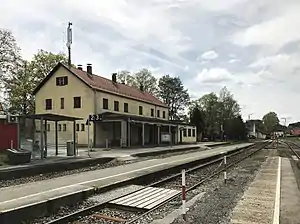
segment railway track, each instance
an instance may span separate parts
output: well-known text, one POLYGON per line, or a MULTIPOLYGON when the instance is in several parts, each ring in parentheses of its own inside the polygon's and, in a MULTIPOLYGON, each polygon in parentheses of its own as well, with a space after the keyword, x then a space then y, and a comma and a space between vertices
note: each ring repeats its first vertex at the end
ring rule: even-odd
MULTIPOLYGON (((159 180, 146 186, 142 186, 137 190, 105 202, 102 202, 74 212, 70 214, 54 219, 45 223, 50 224, 75 223, 77 224, 84 223, 136 223, 138 220, 159 208, 166 205, 172 201, 180 199, 182 194, 181 189, 181 173, 176 173, 165 178, 159 178, 159 180), (144 203, 144 207, 140 206, 130 206, 130 203, 134 203, 141 205, 141 203, 135 203, 142 200, 142 201, 146 202, 154 199, 155 195, 160 199, 155 201, 157 202, 151 204, 154 206, 149 206, 149 203, 144 203), (89 220, 95 220, 91 222, 80 221, 87 216, 89 220), (116 214, 116 218, 105 214, 112 214, 110 213, 116 214), (133 198, 139 199, 133 202, 133 198), (163 197, 166 193, 168 196, 163 197), (122 217, 118 217, 119 213, 122 217)), ((190 187, 186 189, 187 193, 198 187, 219 174, 224 171, 223 156, 220 157, 205 163, 193 167, 186 170, 187 178, 187 182, 190 187)), ((249 148, 226 155, 227 159, 227 165, 226 169, 233 167, 270 144, 270 142, 261 142, 249 148)))
POLYGON ((300 150, 300 146, 293 142, 289 141, 284 141, 284 142, 289 148, 299 161, 300 159, 300 154, 294 149, 296 149, 300 150))

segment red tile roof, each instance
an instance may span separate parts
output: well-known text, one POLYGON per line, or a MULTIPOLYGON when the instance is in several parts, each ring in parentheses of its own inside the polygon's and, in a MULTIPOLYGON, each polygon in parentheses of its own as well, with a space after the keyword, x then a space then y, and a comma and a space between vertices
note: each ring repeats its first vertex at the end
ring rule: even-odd
POLYGON ((157 98, 151 94, 140 90, 136 88, 123 84, 119 83, 113 83, 112 80, 99 76, 92 74, 94 75, 89 75, 87 72, 73 67, 69 68, 68 66, 64 65, 60 62, 49 74, 40 84, 34 91, 34 95, 57 69, 61 66, 65 67, 66 69, 70 71, 81 80, 86 84, 92 88, 98 90, 126 97, 131 98, 152 104, 164 107, 168 106, 162 102, 157 98))

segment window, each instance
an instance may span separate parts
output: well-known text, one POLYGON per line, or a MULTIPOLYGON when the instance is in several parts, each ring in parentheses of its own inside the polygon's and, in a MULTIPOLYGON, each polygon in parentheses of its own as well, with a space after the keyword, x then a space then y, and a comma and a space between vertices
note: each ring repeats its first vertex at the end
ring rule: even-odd
POLYGON ((85 124, 81 124, 81 131, 85 131, 85 124))
POLYGON ((166 113, 167 112, 163 111, 163 118, 166 118, 166 113))
POLYGON ((191 129, 188 129, 188 137, 191 137, 191 129))
POLYGON ((139 115, 143 115, 143 107, 141 106, 139 106, 139 115))
POLYGON ((154 114, 154 109, 151 109, 151 115, 153 118, 154 114))
POLYGON ((67 129, 66 124, 63 124, 63 131, 65 132, 67 129))
POLYGON ((66 76, 62 77, 57 77, 56 80, 56 86, 63 86, 68 85, 68 77, 66 76))
POLYGON ((128 103, 124 103, 124 112, 129 112, 128 107, 128 103))
POLYGON ((80 129, 80 128, 79 124, 76 124, 76 131, 79 131, 80 129))
POLYGON ((186 129, 183 129, 183 137, 187 137, 187 134, 186 129))
POLYGON ((108 99, 104 98, 103 99, 103 109, 108 109, 108 99))
POLYGON ((160 110, 157 110, 157 117, 160 117, 160 110))
POLYGON ((45 100, 46 106, 46 110, 51 110, 52 108, 52 99, 47 99, 45 100))
POLYGON ((61 131, 62 130, 61 125, 62 124, 58 124, 58 131, 61 131))
POLYGON ((50 132, 50 124, 47 124, 47 129, 46 127, 47 132, 50 132))
POLYGON ((119 111, 119 101, 114 101, 114 111, 119 111))
POLYGON ((81 108, 81 97, 74 97, 74 108, 81 108))
POLYGON ((195 137, 196 135, 196 130, 194 129, 192 129, 192 137, 195 137))
POLYGON ((60 98, 60 108, 63 109, 64 109, 64 98, 60 98))

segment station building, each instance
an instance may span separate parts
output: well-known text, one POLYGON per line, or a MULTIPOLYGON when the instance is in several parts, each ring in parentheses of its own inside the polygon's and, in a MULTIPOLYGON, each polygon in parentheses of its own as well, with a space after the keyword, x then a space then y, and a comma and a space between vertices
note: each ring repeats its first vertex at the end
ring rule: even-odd
MULTIPOLYGON (((67 66, 59 62, 40 84, 34 89, 36 114, 54 114, 82 118, 84 119, 76 122, 76 141, 79 146, 86 146, 89 140, 94 147, 107 147, 107 143, 110 147, 123 147, 159 145, 168 142, 174 144, 196 142, 197 131, 196 127, 183 123, 169 120, 168 107, 156 97, 144 91, 142 87, 138 89, 125 84, 117 82, 117 74, 113 72, 111 80, 92 73, 92 65, 88 64, 85 71, 80 65, 76 68, 67 66), (88 117, 92 120, 88 126, 88 117)), ((58 122, 59 142, 61 143, 72 139, 72 134, 73 124, 66 122, 58 122)), ((48 122, 45 128, 47 132, 49 144, 54 142, 54 141, 55 123, 48 122)))

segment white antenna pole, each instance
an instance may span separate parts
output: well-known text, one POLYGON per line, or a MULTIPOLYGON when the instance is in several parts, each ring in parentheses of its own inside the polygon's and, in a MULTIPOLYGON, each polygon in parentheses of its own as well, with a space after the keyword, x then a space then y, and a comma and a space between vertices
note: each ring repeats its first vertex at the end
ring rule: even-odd
POLYGON ((68 66, 71 66, 71 52, 72 36, 72 27, 71 29, 72 23, 70 22, 68 23, 67 34, 67 43, 66 45, 68 49, 68 66))

